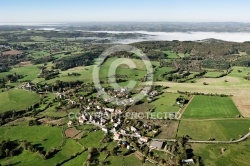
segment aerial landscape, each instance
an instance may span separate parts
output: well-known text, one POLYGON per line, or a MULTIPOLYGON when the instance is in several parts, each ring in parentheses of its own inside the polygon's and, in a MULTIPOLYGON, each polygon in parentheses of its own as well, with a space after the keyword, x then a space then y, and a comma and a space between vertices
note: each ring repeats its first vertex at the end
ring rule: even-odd
POLYGON ((100 0, 86 1, 74 0, 70 1, 60 0, 49 1, 14 0, 1 2, 0 19, 0 166, 104 166, 184 166, 188 165, 201 166, 250 166, 250 15, 248 7, 250 2, 243 0, 200 1, 196 0, 184 1, 185 0, 167 1, 159 0, 131 1, 100 0))

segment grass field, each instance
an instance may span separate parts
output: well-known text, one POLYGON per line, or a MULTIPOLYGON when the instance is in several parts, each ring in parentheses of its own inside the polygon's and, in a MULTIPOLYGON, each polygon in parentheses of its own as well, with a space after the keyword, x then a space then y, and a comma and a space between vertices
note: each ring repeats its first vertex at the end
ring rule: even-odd
POLYGON ((238 111, 231 98, 227 97, 209 96, 201 96, 197 95, 199 96, 194 96, 193 100, 191 102, 188 106, 183 115, 182 118, 211 118, 230 117, 235 117, 235 116, 240 114, 238 111))
POLYGON ((250 144, 250 139, 247 140, 238 144, 224 145, 215 145, 197 144, 193 144, 192 147, 193 151, 194 149, 194 154, 195 154, 202 157, 203 162, 205 166, 223 165, 248 166, 250 162, 249 154, 250 144), (226 148, 226 150, 224 153, 220 153, 222 148, 226 148))
POLYGON ((210 71, 208 72, 203 76, 209 78, 214 78, 218 77, 225 72, 220 72, 210 71))
POLYGON ((83 165, 83 163, 87 160, 88 152, 89 151, 86 151, 84 152, 80 155, 73 159, 69 161, 62 165, 65 166, 74 166, 72 165, 77 166, 83 165))
POLYGON ((173 68, 169 67, 160 67, 162 68, 158 68, 155 70, 154 79, 156 81, 163 81, 163 78, 161 76, 162 74, 166 74, 165 73, 173 70, 173 68))
POLYGON ((166 57, 170 59, 175 59, 180 58, 177 54, 172 51, 161 51, 169 56, 166 57))
POLYGON ((40 71, 37 67, 37 65, 31 65, 33 66, 29 66, 17 67, 13 68, 8 72, 6 72, 0 73, 0 78, 4 78, 6 75, 10 74, 14 74, 14 73, 24 76, 24 78, 20 79, 19 80, 19 81, 23 81, 27 80, 31 81, 35 79, 36 78, 40 71))
POLYGON ((98 147, 100 146, 100 142, 103 138, 104 136, 104 132, 99 130, 100 131, 93 131, 89 133, 86 133, 86 135, 84 134, 85 136, 80 140, 78 141, 85 147, 98 147))
POLYGON ((11 127, 1 127, 0 130, 0 140, 8 140, 6 139, 15 140, 26 140, 32 143, 33 144, 41 144, 45 149, 49 149, 53 147, 59 147, 62 142, 62 128, 57 127, 43 126, 13 126, 11 127))
POLYGON ((82 147, 73 140, 72 139, 68 139, 65 144, 60 151, 51 158, 46 160, 43 160, 37 153, 33 153, 29 151, 25 151, 21 154, 17 156, 12 157, 1 160, 1 164, 8 165, 8 163, 11 163, 17 165, 34 165, 34 163, 38 166, 42 166, 46 165, 51 166, 63 161, 76 153, 81 151, 82 147))
POLYGON ((229 141, 231 139, 238 139, 240 135, 244 135, 248 132, 249 132, 250 123, 249 119, 231 119, 229 120, 218 120, 206 121, 196 120, 198 121, 193 120, 189 121, 183 120, 181 120, 178 131, 178 136, 189 135, 192 139, 197 140, 207 140, 210 138, 214 138, 217 140, 229 141))
POLYGON ((15 89, 16 90, 11 90, 4 92, 0 92, 0 112, 3 112, 12 110, 16 110, 16 111, 20 110, 25 109, 29 106, 30 106, 39 100, 39 96, 37 94, 23 90, 19 90, 15 89))
POLYGON ((176 103, 176 99, 180 96, 179 94, 163 93, 162 95, 155 97, 158 98, 154 101, 150 103, 151 106, 155 108, 155 112, 178 112, 179 108, 179 107, 176 103))

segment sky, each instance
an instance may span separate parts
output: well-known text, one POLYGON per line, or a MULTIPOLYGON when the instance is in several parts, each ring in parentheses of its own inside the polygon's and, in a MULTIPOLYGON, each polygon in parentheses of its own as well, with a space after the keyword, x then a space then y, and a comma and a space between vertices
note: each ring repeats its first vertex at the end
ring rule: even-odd
POLYGON ((0 2, 0 23, 45 23, 76 22, 250 22, 250 0, 38 0, 6 0, 0 2))

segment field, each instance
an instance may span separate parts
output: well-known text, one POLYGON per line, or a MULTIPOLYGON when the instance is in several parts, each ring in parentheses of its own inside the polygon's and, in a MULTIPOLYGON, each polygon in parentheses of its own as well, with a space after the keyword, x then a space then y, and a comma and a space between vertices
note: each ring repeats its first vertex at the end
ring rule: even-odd
POLYGON ((168 55, 167 58, 172 59, 180 58, 177 54, 172 51, 161 51, 164 53, 168 55))
POLYGON ((224 73, 224 72, 208 71, 210 72, 208 72, 203 76, 209 78, 214 78, 218 77, 224 73))
POLYGON ((58 163, 63 161, 76 153, 81 151, 82 147, 73 140, 72 139, 68 139, 65 144, 59 152, 54 155, 55 156, 51 158, 46 160, 41 159, 41 158, 37 153, 33 153, 29 151, 25 151, 21 154, 20 155, 9 158, 6 158, 0 162, 5 165, 6 165, 9 163, 15 164, 18 165, 34 165, 35 162, 37 166, 51 165, 55 165, 55 163, 58 163))
POLYGON ((80 140, 78 141, 85 147, 99 147, 100 143, 100 142, 103 138, 104 136, 104 132, 102 131, 93 131, 91 132, 83 135, 85 136, 80 140))
POLYGON ((197 95, 199 96, 194 96, 194 97, 190 104, 189 104, 182 117, 185 118, 215 118, 230 117, 234 117, 237 115, 239 115, 239 113, 231 98, 227 97, 211 96, 201 96, 197 95))
POLYGON ((215 138, 215 140, 230 141, 230 139, 238 139, 240 135, 241 136, 245 135, 249 130, 250 124, 250 120, 248 119, 240 119, 220 120, 187 120, 183 119, 180 123, 178 130, 178 136, 189 135, 192 139, 197 140, 209 140, 209 138, 215 138))
POLYGON ((179 94, 165 93, 164 93, 161 95, 156 97, 156 100, 155 100, 149 104, 154 108, 156 113, 161 112, 177 112, 179 111, 179 107, 176 103, 176 99, 180 96, 179 94))
POLYGON ((197 155, 201 156, 203 161, 204 165, 208 166, 221 165, 230 165, 245 166, 249 165, 250 161, 249 154, 250 145, 250 141, 249 139, 245 141, 238 144, 224 145, 215 145, 197 144, 193 144, 191 145, 194 153, 197 155), (222 148, 226 149, 224 153, 220 153, 222 148))
POLYGON ((24 90, 20 90, 14 89, 16 90, 11 90, 4 92, 0 92, 0 112, 3 112, 12 110, 16 110, 16 111, 20 110, 25 109, 29 106, 30 106, 39 100, 39 96, 35 93, 29 92, 24 90))
POLYGON ((241 113, 244 117, 250 117, 250 107, 249 98, 245 96, 233 96, 232 98, 235 104, 241 113))
POLYGON ((32 143, 33 144, 41 144, 45 149, 49 149, 53 147, 57 147, 61 145, 62 141, 62 128, 57 127, 43 126, 14 126, 10 127, 1 127, 0 130, 0 141, 9 139, 12 140, 26 140, 32 143))
POLYGON ((10 74, 14 74, 14 73, 24 76, 24 78, 20 79, 19 80, 19 81, 23 81, 27 80, 31 81, 37 78, 37 74, 38 75, 40 71, 37 67, 37 65, 31 65, 33 66, 29 66, 17 67, 13 68, 8 72, 6 72, 0 73, 0 78, 4 78, 6 75, 10 74))

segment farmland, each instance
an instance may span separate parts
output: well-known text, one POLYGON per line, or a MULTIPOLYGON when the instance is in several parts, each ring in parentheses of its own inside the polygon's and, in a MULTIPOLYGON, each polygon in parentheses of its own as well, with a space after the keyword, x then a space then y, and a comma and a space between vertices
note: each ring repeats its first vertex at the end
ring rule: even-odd
POLYGON ((1 127, 0 133, 1 131, 0 141, 9 139, 13 140, 17 139, 22 140, 26 140, 33 143, 34 144, 39 144, 46 149, 49 149, 53 147, 57 147, 60 146, 63 140, 62 139, 62 129, 59 127, 39 126, 16 126, 12 127, 1 127))
POLYGON ((213 138, 216 140, 225 141, 229 141, 232 139, 238 139, 239 137, 244 135, 249 131, 250 123, 249 119, 234 119, 226 120, 228 119, 212 120, 186 120, 184 119, 180 121, 180 124, 178 130, 178 136, 189 135, 192 139, 197 140, 209 140, 209 138, 213 138))
POLYGON ((16 111, 20 110, 25 109, 29 106, 33 104, 39 100, 39 96, 37 94, 30 92, 22 90, 9 90, 11 91, 1 92, 0 93, 0 111, 3 112, 12 110, 16 110, 16 111))
POLYGON ((3 32, 3 41, 0 51, 5 53, 0 60, 0 111, 1 115, 0 138, 0 158, 1 165, 31 165, 35 163, 42 165, 141 165, 151 166, 147 159, 158 165, 176 165, 184 159, 192 158, 197 165, 204 163, 206 165, 223 165, 223 163, 237 162, 241 165, 247 165, 249 153, 247 151, 249 140, 243 141, 236 145, 247 153, 238 152, 235 145, 220 145, 216 147, 212 145, 192 144, 186 140, 208 141, 207 140, 227 141, 239 139, 249 131, 250 124, 249 97, 250 92, 248 51, 249 43, 240 43, 222 42, 210 44, 205 42, 157 41, 138 42, 130 45, 142 50, 135 53, 140 55, 144 52, 150 60, 153 70, 149 75, 143 61, 130 52, 120 51, 111 54, 100 66, 96 65, 98 56, 113 44, 109 39, 118 36, 122 38, 140 34, 114 34, 94 32, 73 31, 74 27, 69 31, 58 31, 26 30, 3 32), (21 148, 26 141, 31 144, 29 148, 23 148, 19 154, 15 156, 15 149, 5 148, 6 143, 16 144, 10 141, 17 141, 21 148), (100 69, 99 75, 101 87, 96 88, 93 82, 93 73, 95 68, 100 69), (144 115, 150 112, 150 117, 126 117, 127 113, 139 113, 144 115), (157 140, 164 146, 152 150, 151 143, 157 140), (154 81, 152 86, 144 90, 146 78, 154 81), (136 87, 131 90, 126 88, 130 81, 135 81, 136 87), (144 98, 138 101, 132 98, 138 95, 144 98), (220 153, 222 146, 229 150, 220 153), (99 92, 105 92, 113 97, 108 97, 99 92), (103 37, 103 40, 95 40, 96 36, 103 37), (233 153, 239 155, 232 161, 233 153), (201 161, 197 160, 198 156, 202 157, 201 161), (125 102, 118 102, 121 98, 125 102), (221 156, 220 160, 214 156, 221 156), (22 55, 13 55, 18 52, 22 55), (117 84, 122 87, 117 89, 117 84), (24 38, 15 37, 20 36, 24 38))
POLYGON ((248 153, 250 148, 249 143, 250 145, 250 140, 247 140, 247 141, 239 143, 240 144, 222 145, 215 145, 197 144, 193 144, 191 145, 194 152, 202 157, 204 164, 205 165, 209 166, 218 165, 230 165, 232 164, 240 166, 244 166, 248 165, 250 161, 248 153), (225 152, 222 152, 222 149, 225 149, 225 152))
POLYGON ((230 117, 234 117, 238 115, 239 115, 239 113, 231 98, 227 97, 209 96, 195 96, 192 101, 188 106, 183 115, 183 118, 215 118, 230 117))

